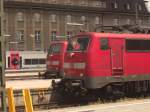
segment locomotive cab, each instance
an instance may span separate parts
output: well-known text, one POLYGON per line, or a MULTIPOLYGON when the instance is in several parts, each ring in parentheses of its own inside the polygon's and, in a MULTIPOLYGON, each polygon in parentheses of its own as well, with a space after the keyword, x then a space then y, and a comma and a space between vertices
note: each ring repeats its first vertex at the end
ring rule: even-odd
POLYGON ((88 71, 87 71, 89 67, 88 64, 90 61, 88 57, 90 57, 89 53, 90 55, 92 52, 90 51, 91 47, 90 45, 92 44, 92 36, 90 35, 78 35, 73 37, 72 37, 69 42, 68 44, 67 51, 65 54, 64 69, 63 77, 63 81, 67 83, 69 82, 71 84, 65 84, 67 85, 74 86, 72 85, 78 86, 82 85, 84 80, 88 75, 88 71), (66 80, 68 81, 65 81, 66 80))
POLYGON ((67 41, 58 41, 56 42, 52 42, 49 48, 46 61, 46 73, 44 75, 45 78, 57 77, 61 77, 61 74, 63 71, 64 55, 66 51, 67 45, 67 41))
POLYGON ((109 77, 113 75, 114 76, 121 76, 123 73, 123 67, 122 62, 123 64, 122 51, 122 47, 124 40, 122 39, 117 40, 109 38, 106 34, 101 33, 101 35, 100 35, 96 33, 86 33, 75 36, 71 39, 68 45, 67 51, 65 55, 64 68, 64 80, 68 80, 66 82, 72 83, 66 85, 76 85, 76 84, 88 89, 96 89, 101 88, 108 84, 109 82, 108 76, 109 77), (81 47, 75 47, 75 45, 79 46, 81 47), (116 54, 118 55, 113 55, 116 54))

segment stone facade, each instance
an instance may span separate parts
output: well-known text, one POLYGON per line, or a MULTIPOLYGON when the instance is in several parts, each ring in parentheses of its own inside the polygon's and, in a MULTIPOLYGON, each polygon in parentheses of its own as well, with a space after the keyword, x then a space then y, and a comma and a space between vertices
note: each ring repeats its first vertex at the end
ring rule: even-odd
POLYGON ((4 7, 5 5, 4 26, 4 33, 11 36, 6 37, 7 50, 43 50, 47 49, 52 38, 55 38, 55 35, 67 36, 72 35, 82 30, 87 31, 94 31, 101 32, 101 26, 106 26, 121 25, 130 24, 132 25, 137 24, 146 26, 150 26, 149 14, 146 8, 143 0, 4 0, 5 2, 4 7))

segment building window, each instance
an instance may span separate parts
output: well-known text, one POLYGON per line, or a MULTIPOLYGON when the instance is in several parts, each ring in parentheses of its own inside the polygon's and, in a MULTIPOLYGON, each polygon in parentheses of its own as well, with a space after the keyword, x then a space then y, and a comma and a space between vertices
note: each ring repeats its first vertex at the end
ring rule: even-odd
POLYGON ((142 25, 142 20, 140 18, 138 21, 138 25, 142 25))
POLYGON ((106 8, 106 2, 100 1, 95 1, 94 4, 95 8, 96 7, 106 8))
POLYGON ((97 26, 100 22, 100 18, 99 17, 95 17, 95 23, 97 26))
POLYGON ((104 8, 106 8, 106 2, 102 2, 103 9, 104 8))
POLYGON ((115 2, 111 4, 112 6, 112 8, 117 9, 118 8, 118 4, 119 3, 115 2))
POLYGON ((127 25, 130 25, 131 21, 130 19, 127 19, 126 22, 127 25))
POLYGON ((22 12, 18 12, 17 15, 17 21, 24 21, 24 16, 22 12))
POLYGON ((66 17, 66 21, 67 23, 71 23, 72 20, 71 15, 67 15, 66 17))
POLYGON ((35 13, 34 16, 35 23, 36 22, 41 22, 41 15, 39 13, 35 13))
POLYGON ((52 3, 57 3, 57 1, 55 0, 51 0, 52 3))
POLYGON ((71 37, 73 34, 73 32, 71 31, 67 31, 67 38, 71 38, 71 37))
POLYGON ((124 8, 125 6, 125 10, 130 10, 130 8, 131 8, 129 3, 125 4, 124 8))
POLYGON ((81 16, 81 21, 84 22, 86 21, 86 17, 85 16, 81 16))
POLYGON ((66 4, 71 5, 72 4, 72 0, 66 0, 66 4))
POLYGON ((113 24, 114 26, 118 26, 119 24, 119 19, 113 19, 113 24))
POLYGON ((54 40, 56 38, 57 32, 56 31, 52 31, 51 34, 51 40, 54 40))
POLYGON ((17 31, 17 39, 22 42, 24 41, 24 30, 21 30, 17 31))
POLYGON ((142 10, 142 6, 139 4, 138 3, 137 7, 140 12, 142 10))
POLYGON ((85 0, 81 0, 80 4, 83 5, 87 6, 85 5, 87 5, 87 1, 85 0))
POLYGON ((37 30, 35 32, 35 41, 36 43, 41 42, 41 31, 37 30))
POLYGON ((95 1, 95 6, 100 6, 101 7, 102 6, 102 2, 100 1, 95 1))
POLYGON ((51 22, 54 22, 52 23, 57 22, 56 19, 56 15, 54 14, 52 14, 50 18, 51 22))
POLYGON ((34 0, 34 2, 41 2, 41 0, 34 0))

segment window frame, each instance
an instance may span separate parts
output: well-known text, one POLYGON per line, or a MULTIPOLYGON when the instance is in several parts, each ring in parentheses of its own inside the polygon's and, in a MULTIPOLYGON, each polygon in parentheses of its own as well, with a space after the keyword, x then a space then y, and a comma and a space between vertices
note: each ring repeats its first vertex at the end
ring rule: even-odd
MULTIPOLYGON (((141 48, 141 44, 143 45, 145 45, 145 46, 148 45, 148 44, 144 44, 144 42, 142 42, 142 41, 149 41, 149 43, 150 43, 150 40, 149 39, 125 39, 125 50, 126 50, 126 52, 150 52, 150 46, 149 46, 149 49, 143 49, 145 47, 141 48), (130 41, 131 40, 131 41, 134 41, 135 40, 135 41, 140 41, 141 40, 141 43, 139 42, 140 43, 140 45, 138 46, 140 49, 132 49, 130 48, 131 49, 127 48, 127 41, 130 41)), ((133 45, 136 45, 132 43, 132 47, 133 45)), ((150 45, 150 44, 149 44, 150 45)), ((129 47, 129 46, 128 47, 129 47)), ((147 48, 147 47, 146 48, 147 48)))

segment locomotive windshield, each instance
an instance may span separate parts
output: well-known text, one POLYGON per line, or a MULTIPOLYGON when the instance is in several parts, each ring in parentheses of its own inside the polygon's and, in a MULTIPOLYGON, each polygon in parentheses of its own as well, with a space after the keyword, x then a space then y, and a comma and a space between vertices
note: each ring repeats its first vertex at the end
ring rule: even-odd
POLYGON ((88 37, 84 37, 80 38, 81 37, 74 37, 76 38, 72 38, 69 42, 68 46, 67 51, 85 51, 87 49, 89 42, 89 38, 88 37))
POLYGON ((61 48, 61 44, 54 44, 50 46, 48 52, 48 54, 59 53, 60 53, 62 46, 61 48))

